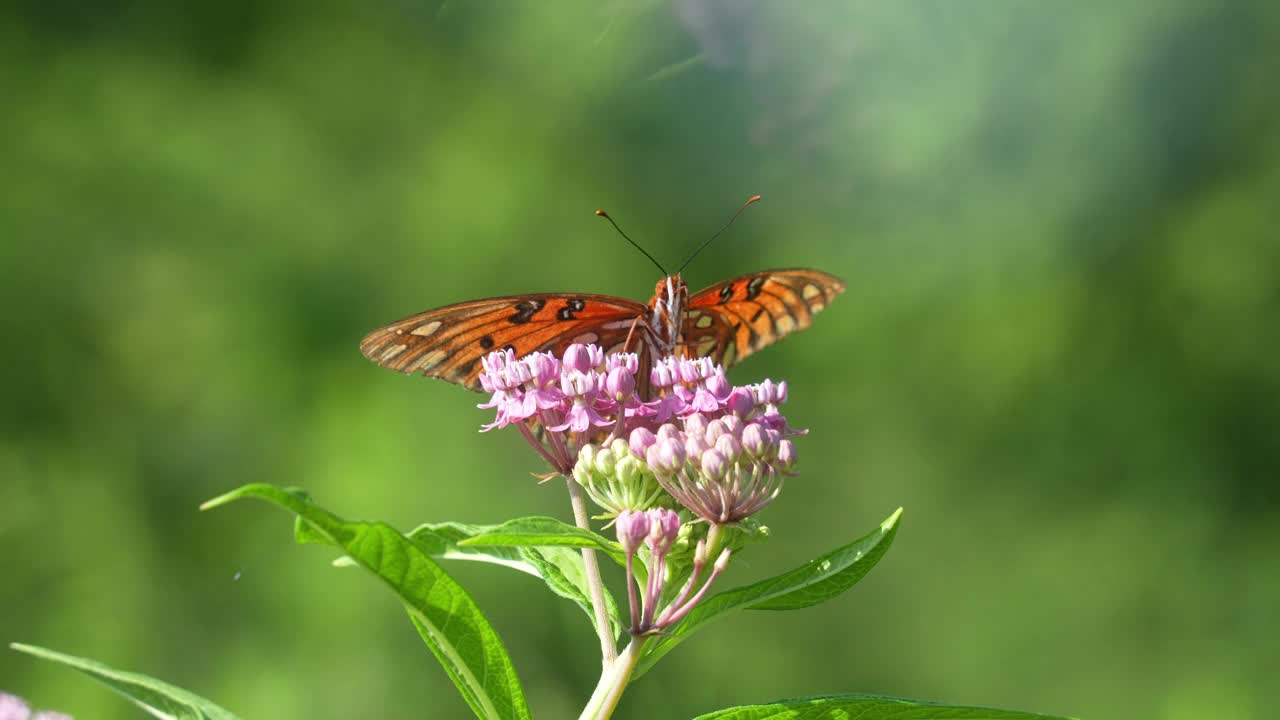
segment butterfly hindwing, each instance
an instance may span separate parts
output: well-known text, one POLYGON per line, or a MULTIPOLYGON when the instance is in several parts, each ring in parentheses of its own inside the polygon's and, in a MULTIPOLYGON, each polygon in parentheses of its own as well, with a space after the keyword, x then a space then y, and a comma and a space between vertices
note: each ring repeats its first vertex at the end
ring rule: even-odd
POLYGON ((370 333, 360 343, 365 356, 382 366, 406 373, 420 372, 426 376, 440 378, 479 391, 480 358, 496 349, 511 348, 518 357, 537 351, 550 351, 558 355, 573 342, 594 343, 615 352, 621 351, 635 320, 648 310, 644 304, 625 298, 588 294, 547 293, 492 298, 459 303, 415 314, 370 333))
POLYGON ((683 339, 693 355, 711 357, 727 367, 792 332, 808 327, 814 315, 845 290, 845 282, 827 273, 810 269, 778 269, 752 273, 716 284, 699 291, 690 297, 683 327, 683 339))

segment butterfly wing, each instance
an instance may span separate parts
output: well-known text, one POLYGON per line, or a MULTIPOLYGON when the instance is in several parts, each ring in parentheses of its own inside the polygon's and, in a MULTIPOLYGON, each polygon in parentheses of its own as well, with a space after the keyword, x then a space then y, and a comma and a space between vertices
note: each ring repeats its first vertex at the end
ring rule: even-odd
POLYGON ((683 327, 683 339, 693 355, 711 357, 727 367, 787 335, 810 325, 814 316, 846 289, 845 283, 833 275, 813 269, 778 269, 752 273, 716 284, 699 291, 690 297, 683 327))
POLYGON ((637 317, 647 312, 647 306, 633 300, 603 295, 550 293, 491 298, 460 303, 418 313, 370 333, 361 341, 361 350, 365 356, 382 366, 405 373, 421 372, 424 376, 440 378, 480 392, 480 358, 492 351, 509 347, 520 357, 539 350, 560 354, 572 343, 595 343, 610 352, 621 352, 637 317))

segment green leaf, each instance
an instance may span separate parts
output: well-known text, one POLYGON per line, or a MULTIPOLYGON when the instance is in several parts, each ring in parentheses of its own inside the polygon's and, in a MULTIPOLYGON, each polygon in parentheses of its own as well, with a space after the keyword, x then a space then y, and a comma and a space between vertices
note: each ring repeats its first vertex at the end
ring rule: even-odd
MULTIPOLYGON (((481 526, 449 522, 423 525, 410 532, 407 536, 433 557, 487 562, 510 567, 540 578, 557 595, 578 604, 595 628, 595 617, 590 600, 582 557, 579 550, 569 547, 542 547, 478 546, 462 545, 463 541, 494 531, 494 526, 481 526)), ((614 638, 620 637, 624 627, 614 597, 604 588, 604 594, 614 638)))
POLYGON ((570 525, 550 517, 534 516, 512 520, 491 528, 483 533, 458 543, 462 547, 569 547, 599 549, 620 565, 625 565, 625 555, 620 544, 590 531, 570 525))
POLYGON ((874 531, 849 544, 836 549, 796 569, 775 577, 714 595, 697 606, 666 635, 660 636, 650 643, 638 666, 635 677, 639 677, 662 657, 690 635, 731 611, 744 608, 763 610, 785 610, 809 607, 839 595, 864 577, 879 561, 893 541, 902 511, 900 507, 874 531))
POLYGON ((39 647, 16 643, 9 645, 15 650, 71 667, 87 675, 128 699, 154 716, 176 720, 238 720, 235 715, 207 700, 190 692, 144 675, 116 670, 95 661, 65 654, 39 647))
POLYGON ((767 704, 728 708, 699 716, 693 720, 980 720, 1070 720, 1062 717, 1023 712, 976 707, 947 705, 860 694, 847 694, 777 701, 767 704))
POLYGON ((210 509, 247 496, 265 500, 296 514, 308 527, 296 530, 300 542, 322 542, 342 550, 357 563, 377 576, 401 598, 420 633, 476 715, 484 720, 507 719, 527 720, 530 716, 519 680, 500 638, 468 594, 419 545, 385 523, 349 522, 315 505, 302 495, 265 484, 250 484, 207 502, 201 508, 210 509))

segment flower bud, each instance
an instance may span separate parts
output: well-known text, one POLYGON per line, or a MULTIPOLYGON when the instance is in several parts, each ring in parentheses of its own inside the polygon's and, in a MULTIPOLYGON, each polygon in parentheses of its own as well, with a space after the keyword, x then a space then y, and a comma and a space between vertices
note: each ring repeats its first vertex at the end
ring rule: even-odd
POLYGON ((617 516, 615 525, 618 541, 628 555, 634 553, 649 535, 651 522, 648 513, 641 511, 624 510, 617 516))
POLYGON ((764 457, 770 450, 769 438, 765 429, 757 423, 750 423, 742 430, 742 445, 748 454, 757 459, 764 457))
POLYGON ((670 475, 678 470, 683 466, 685 459, 685 451, 683 446, 677 441, 673 439, 660 437, 657 443, 649 448, 646 454, 647 464, 658 474, 670 475))
POLYGON ((777 458, 777 464, 779 468, 785 472, 791 471, 795 466, 798 460, 794 446, 791 440, 787 439, 783 439, 778 443, 777 458))
POLYGON ((635 390, 636 383, 632 372, 623 367, 617 367, 609 371, 605 385, 608 395, 617 402, 624 402, 632 396, 635 390))
POLYGON ((733 462, 738 458, 742 450, 742 444, 732 435, 726 433, 717 438, 714 447, 715 450, 723 455, 728 461, 733 462))
POLYGON ((727 567, 730 558, 731 552, 730 548, 725 547, 720 554, 713 567, 714 571, 719 572, 723 572, 727 567))
POLYGON ((590 443, 583 446, 579 451, 577 465, 584 465, 590 468, 593 464, 596 456, 599 452, 599 448, 595 445, 590 443))
POLYGON ((728 433, 738 440, 741 440, 742 432, 745 425, 741 418, 735 415, 727 415, 718 419, 728 433))
POLYGON ((705 434, 708 426, 708 421, 705 415, 696 412, 689 415, 684 418, 684 429, 686 434, 700 436, 705 434))
POLYGON ((686 437, 684 445, 685 452, 687 457, 698 458, 711 447, 703 437, 697 436, 686 437))
POLYGON ((722 454, 715 449, 709 449, 702 453, 700 463, 703 474, 709 478, 715 480, 723 479, 728 469, 728 463, 722 454))
POLYGON ((649 532, 646 540, 651 551, 656 555, 664 553, 673 545, 678 536, 681 525, 678 514, 673 510, 662 508, 655 508, 647 511, 649 522, 649 532))
POLYGON ((593 466, 595 471, 604 476, 609 476, 613 474, 616 466, 617 460, 616 456, 611 452, 607 451, 600 451, 595 454, 593 466))
POLYGON ((667 439, 679 440, 681 436, 681 433, 677 427, 673 424, 667 423, 658 428, 657 436, 658 440, 667 439))
POLYGON ((642 466, 639 460, 632 456, 629 453, 617 461, 616 466, 616 472, 618 480, 622 483, 623 487, 629 488, 636 487, 641 481, 642 466))
POLYGON ((727 433, 727 431, 721 420, 717 419, 709 423, 706 430, 705 437, 706 442, 713 445, 719 437, 727 433))
POLYGON ((591 371, 594 367, 590 353, 586 345, 574 343, 570 345, 565 351, 563 357, 563 365, 566 372, 572 372, 585 373, 591 371))
POLYGON ((646 457, 646 453, 649 448, 657 442, 657 436, 647 428, 639 427, 632 431, 629 437, 629 447, 631 452, 637 457, 642 459, 646 457))

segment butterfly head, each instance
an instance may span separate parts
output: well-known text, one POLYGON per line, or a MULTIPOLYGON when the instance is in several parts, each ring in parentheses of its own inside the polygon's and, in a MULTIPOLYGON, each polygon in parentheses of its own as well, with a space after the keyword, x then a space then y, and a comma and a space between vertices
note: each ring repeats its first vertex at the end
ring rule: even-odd
POLYGON ((688 298, 688 289, 680 274, 665 277, 657 283, 654 295, 649 304, 651 309, 649 323, 655 336, 670 349, 675 347, 680 341, 680 328, 688 298))

